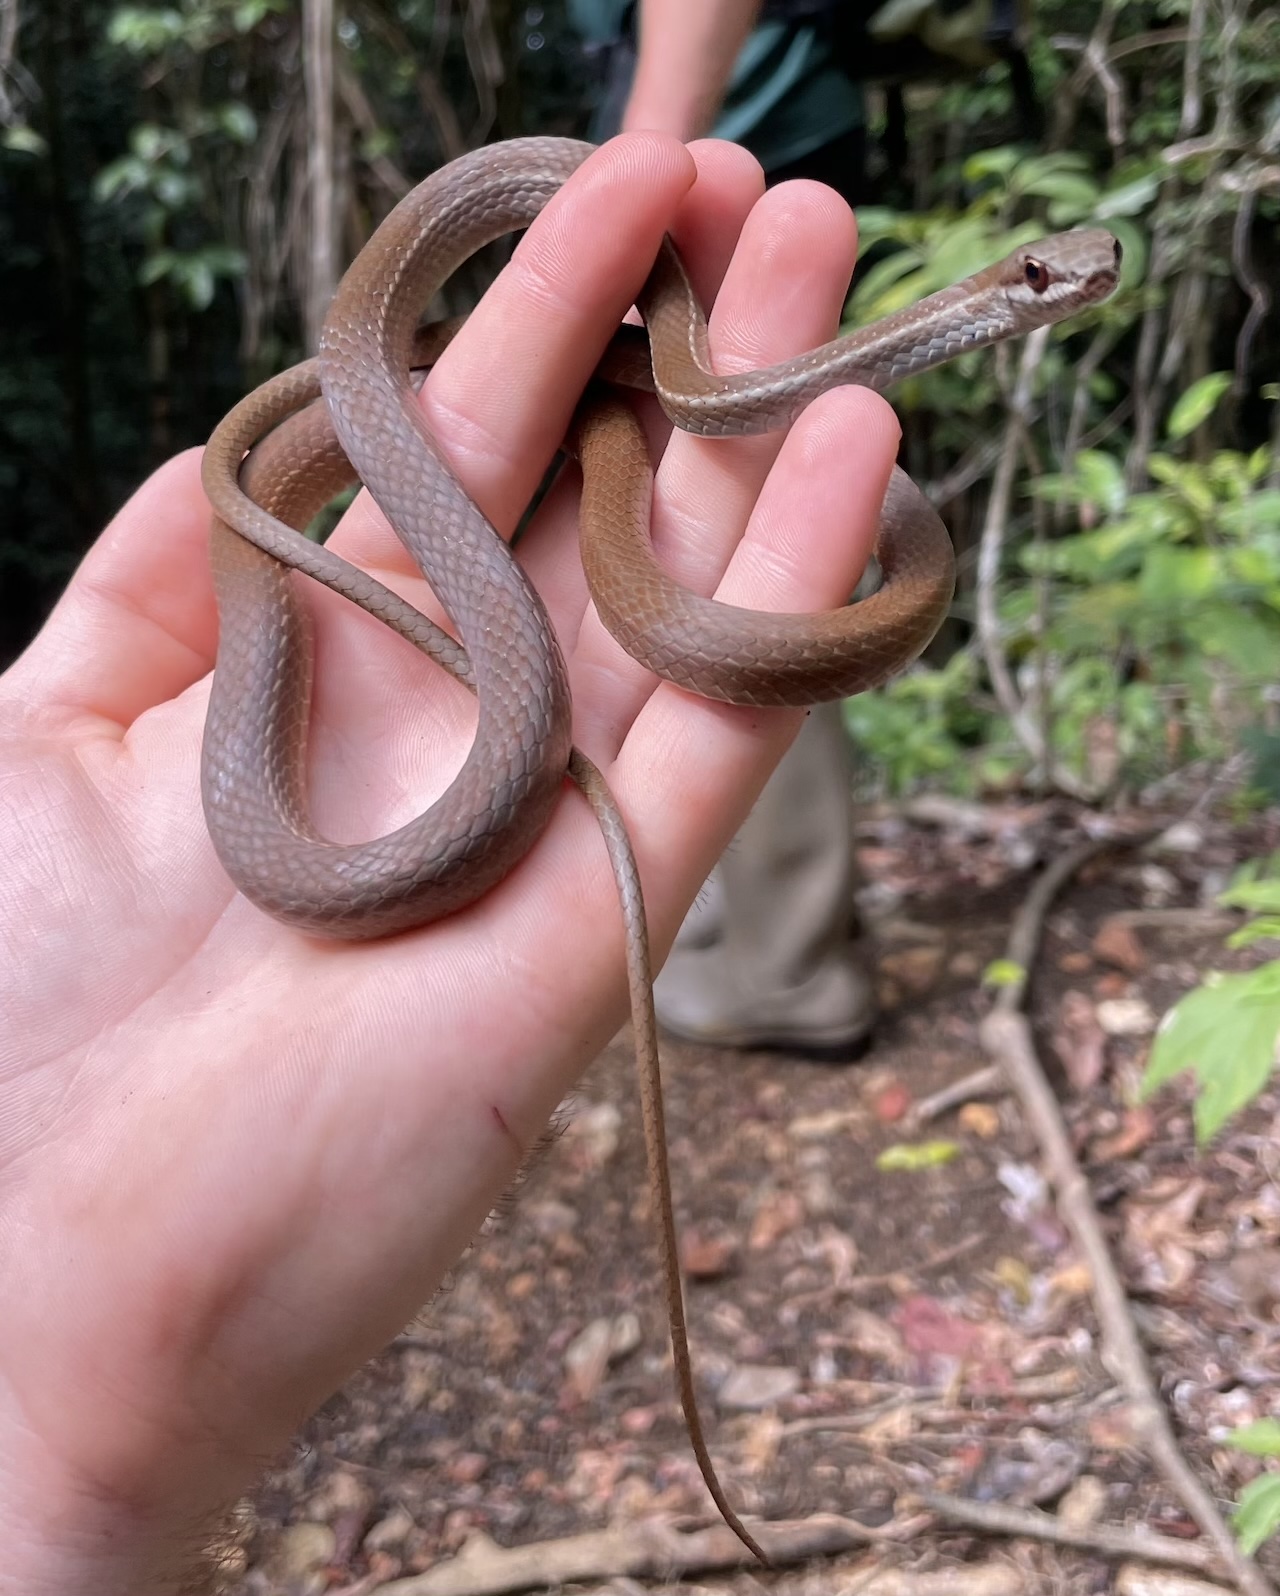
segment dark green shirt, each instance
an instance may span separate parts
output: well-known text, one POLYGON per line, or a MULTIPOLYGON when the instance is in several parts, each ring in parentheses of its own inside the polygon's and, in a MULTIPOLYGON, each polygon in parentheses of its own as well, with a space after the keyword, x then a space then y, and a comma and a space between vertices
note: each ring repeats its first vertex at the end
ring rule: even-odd
MULTIPOLYGON (((772 20, 761 23, 746 40, 733 69, 720 115, 712 130, 714 136, 741 143, 758 158, 766 172, 785 167, 864 124, 862 89, 834 64, 828 45, 812 27, 772 20)), ((612 46, 620 39, 631 6, 628 0, 567 0, 570 19, 588 44, 612 46)), ((616 129, 597 126, 597 138, 616 129)))

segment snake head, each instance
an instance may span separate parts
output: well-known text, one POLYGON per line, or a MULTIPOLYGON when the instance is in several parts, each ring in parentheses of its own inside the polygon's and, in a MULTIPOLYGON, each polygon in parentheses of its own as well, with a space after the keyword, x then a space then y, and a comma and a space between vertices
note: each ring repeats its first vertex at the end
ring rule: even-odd
POLYGON ((1118 285, 1122 255, 1122 244, 1108 231, 1101 229, 1083 229, 1052 236, 1017 249, 994 269, 1011 302, 1033 316, 1037 324, 1054 323, 1110 296, 1118 285))

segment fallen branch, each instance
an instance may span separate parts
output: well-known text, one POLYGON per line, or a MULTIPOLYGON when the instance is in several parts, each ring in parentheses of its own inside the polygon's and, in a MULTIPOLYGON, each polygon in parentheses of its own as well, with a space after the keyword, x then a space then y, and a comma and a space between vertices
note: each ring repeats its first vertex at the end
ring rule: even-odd
MULTIPOLYGON (((987 1564, 951 1571, 892 1569, 873 1571, 860 1569, 844 1589, 859 1596, 1022 1596, 1027 1588, 1025 1574, 1003 1565, 987 1564)), ((583 1589, 576 1596, 644 1596, 642 1589, 631 1580, 583 1589)), ((1201 1584, 1197 1591, 1142 1592, 1140 1596, 1216 1596, 1212 1587, 1201 1584)))
MULTIPOLYGON (((593 1579, 629 1577, 668 1580, 684 1574, 757 1565, 749 1553, 728 1527, 719 1524, 695 1531, 681 1531, 665 1519, 649 1518, 603 1530, 509 1549, 500 1547, 482 1533, 471 1536, 457 1556, 423 1573, 382 1585, 379 1596, 504 1596, 510 1592, 593 1579)), ((846 1552, 869 1544, 899 1544, 913 1539, 931 1520, 924 1512, 877 1530, 837 1515, 820 1514, 804 1519, 751 1525, 773 1567, 846 1552)), ((982 1584, 973 1591, 992 1594, 1022 1587, 982 1584)), ((907 1587, 873 1584, 866 1588, 884 1592, 907 1587)), ((936 1586, 941 1596, 956 1588, 936 1586)))
POLYGON ((1131 1403, 1134 1435, 1211 1544, 1240 1591, 1250 1596, 1274 1596, 1274 1589, 1252 1560, 1243 1555, 1209 1492, 1201 1484, 1178 1445, 1141 1346, 1121 1280, 1112 1261, 1100 1220, 1056 1099, 1035 1052, 1031 1029, 1021 1010, 1049 905, 1066 882, 1095 855, 1118 844, 1139 845, 1157 833, 1149 831, 1126 838, 1091 839, 1067 851, 1037 879, 1014 923, 1006 958, 1020 972, 1016 980, 1001 990, 979 1033, 984 1046, 1004 1070, 1018 1095, 1043 1152, 1047 1176, 1056 1193, 1058 1210, 1092 1276, 1092 1296, 1101 1332, 1103 1362, 1131 1403))
POLYGON ((1201 1572, 1215 1572, 1221 1563, 1214 1549, 1201 1543, 1184 1541, 1138 1529, 1124 1529, 1101 1525, 1075 1524, 1036 1509, 993 1502, 981 1502, 928 1492, 919 1494, 919 1499, 936 1514, 954 1523, 1008 1537, 1024 1537, 1085 1550, 1111 1558, 1128 1558, 1201 1572))
POLYGON ((973 1072, 919 1100, 909 1113, 911 1125, 923 1124, 977 1098, 1000 1094, 1007 1091, 1008 1081, 1005 1072, 997 1065, 990 1065, 973 1072))

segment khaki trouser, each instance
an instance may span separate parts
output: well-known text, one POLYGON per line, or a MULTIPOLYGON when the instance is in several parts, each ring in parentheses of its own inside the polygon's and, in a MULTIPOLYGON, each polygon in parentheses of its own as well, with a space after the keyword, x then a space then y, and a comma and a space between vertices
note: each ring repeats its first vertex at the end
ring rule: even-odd
POLYGON ((858 877, 854 848, 851 751, 838 704, 817 705, 688 915, 656 987, 658 1014, 664 1028, 686 1039, 733 1047, 776 1047, 837 1055, 853 1053, 867 1039, 875 1020, 875 999, 854 898, 858 877))

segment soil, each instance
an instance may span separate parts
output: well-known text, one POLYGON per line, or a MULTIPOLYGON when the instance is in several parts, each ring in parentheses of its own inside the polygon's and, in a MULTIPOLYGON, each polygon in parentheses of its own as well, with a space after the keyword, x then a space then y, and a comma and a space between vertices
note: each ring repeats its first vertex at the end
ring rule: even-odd
MULTIPOLYGON (((868 1058, 849 1068, 670 1044, 664 1052, 667 1113, 695 1368, 710 1442, 730 1498, 744 1515, 771 1521, 837 1513, 874 1529, 912 1510, 913 1492, 929 1489, 1192 1539, 1199 1533, 1144 1455, 1101 1358, 1088 1278, 1054 1209, 1018 1102, 1000 1087, 921 1120, 929 1096, 985 1067, 976 1027, 991 1005, 981 974, 1003 954, 1013 916, 1039 864, 1077 835, 1078 817, 1047 805, 870 815, 860 848, 874 917, 883 1018, 868 1058)), ((554 1137, 424 1316, 330 1402, 257 1497, 231 1588, 242 1596, 366 1591, 443 1563, 479 1534, 507 1548, 661 1519, 686 1527, 715 1521, 674 1398, 628 1039, 624 1033, 589 1070, 554 1137)), ((1280 1412, 1280 1093, 1274 1085, 1206 1149, 1197 1149, 1185 1085, 1140 1103, 1136 1089, 1157 1019, 1210 968, 1249 967, 1276 948, 1229 955, 1215 895, 1238 863, 1276 847, 1280 825, 1196 821, 1176 829, 1161 848, 1102 856, 1051 909, 1029 1000, 1036 1040, 1117 1257, 1140 1331, 1185 1451, 1217 1499, 1228 1505, 1265 1463, 1221 1444, 1229 1429, 1280 1412)), ((697 1585, 727 1591, 853 1589, 861 1570, 1015 1569, 1024 1590, 1111 1590, 1117 1566, 1094 1553, 998 1539, 935 1522, 901 1547, 851 1551, 803 1570, 699 1575, 697 1585)), ((1274 1542, 1258 1555, 1273 1577, 1280 1569, 1274 1542)))

